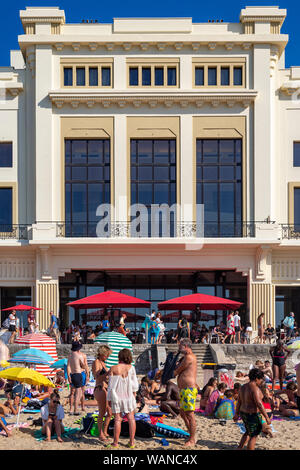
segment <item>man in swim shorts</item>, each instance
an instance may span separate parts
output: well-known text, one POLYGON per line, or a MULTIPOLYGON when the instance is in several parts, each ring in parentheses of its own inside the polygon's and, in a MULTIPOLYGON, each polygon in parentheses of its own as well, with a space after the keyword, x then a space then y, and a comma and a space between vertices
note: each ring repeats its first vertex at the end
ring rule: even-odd
POLYGON ((70 412, 72 415, 72 408, 74 402, 74 415, 79 415, 78 408, 80 402, 82 397, 83 389, 84 385, 82 372, 84 371, 87 377, 89 377, 89 370, 86 355, 80 352, 81 347, 82 349, 82 344, 78 342, 73 342, 72 345, 71 352, 68 359, 67 369, 68 379, 71 386, 70 399, 70 412))
POLYGON ((177 379, 180 397, 180 414, 186 425, 190 436, 188 440, 185 444, 186 447, 193 446, 196 444, 195 438, 196 430, 196 424, 194 412, 196 405, 196 401, 198 390, 196 382, 197 372, 197 360, 192 351, 192 341, 188 338, 183 338, 179 344, 179 351, 184 356, 175 370, 174 375, 177 379))
POLYGON ((242 386, 239 393, 238 401, 234 418, 234 421, 237 422, 240 416, 242 419, 246 430, 241 439, 238 449, 243 449, 247 443, 247 450, 254 450, 255 448, 257 438, 262 430, 262 416, 268 426, 271 422, 262 402, 263 394, 260 387, 264 380, 264 373, 259 369, 253 368, 249 373, 249 378, 250 382, 242 386))

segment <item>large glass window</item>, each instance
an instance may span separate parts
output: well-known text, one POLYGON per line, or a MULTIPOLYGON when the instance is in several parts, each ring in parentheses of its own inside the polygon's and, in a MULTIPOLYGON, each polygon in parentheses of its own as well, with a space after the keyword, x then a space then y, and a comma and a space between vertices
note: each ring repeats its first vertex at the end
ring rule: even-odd
POLYGON ((8 167, 12 167, 12 142, 0 142, 0 166, 1 168, 8 167))
POLYGON ((64 86, 72 86, 73 84, 73 68, 71 67, 64 67, 64 86))
POLYGON ((300 188, 294 188, 294 230, 298 232, 299 230, 300 232, 300 188))
MULTIPOLYGON (((136 204, 142 204, 146 206, 148 215, 148 227, 147 236, 154 236, 154 226, 151 231, 151 205, 156 204, 166 204, 170 207, 176 203, 176 143, 175 139, 148 140, 137 140, 133 139, 131 142, 131 205, 136 204)), ((175 232, 175 217, 174 212, 171 212, 168 228, 170 231, 168 236, 174 236, 175 232)), ((159 232, 156 236, 163 236, 162 217, 159 223, 159 232)), ((142 228, 139 228, 141 235, 142 236, 142 228)))
POLYGON ((211 140, 197 139, 197 204, 204 204, 204 235, 207 237, 234 237, 243 236, 242 223, 242 141, 239 139, 217 140, 211 140))
POLYGON ((96 237, 96 227, 99 219, 96 215, 97 207, 101 204, 110 203, 110 143, 108 139, 100 140, 65 140, 65 208, 66 236, 75 237, 89 236, 90 237, 96 237))
POLYGON ((12 201, 13 196, 13 192, 12 188, 0 188, 0 232, 8 232, 12 230, 12 225, 13 199, 12 201))
POLYGON ((294 142, 293 149, 293 166, 296 167, 300 167, 300 142, 294 142))

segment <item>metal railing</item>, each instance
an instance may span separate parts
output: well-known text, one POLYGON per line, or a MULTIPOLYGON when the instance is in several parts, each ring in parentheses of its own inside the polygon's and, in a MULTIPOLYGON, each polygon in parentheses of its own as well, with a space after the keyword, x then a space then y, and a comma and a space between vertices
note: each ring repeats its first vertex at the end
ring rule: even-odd
POLYGON ((18 225, 4 224, 0 224, 0 239, 4 240, 8 239, 21 240, 28 240, 29 238, 29 229, 30 225, 24 224, 18 225))
POLYGON ((62 222, 56 222, 56 234, 58 238, 138 238, 255 238, 256 234, 256 222, 209 223, 205 223, 204 227, 196 222, 182 222, 170 223, 165 230, 159 229, 151 233, 151 228, 150 223, 143 232, 141 231, 132 230, 130 222, 112 222, 107 224, 103 232, 97 234, 97 223, 73 222, 74 223, 62 222))
POLYGON ((281 224, 282 232, 282 239, 300 239, 300 227, 299 225, 289 224, 281 224))

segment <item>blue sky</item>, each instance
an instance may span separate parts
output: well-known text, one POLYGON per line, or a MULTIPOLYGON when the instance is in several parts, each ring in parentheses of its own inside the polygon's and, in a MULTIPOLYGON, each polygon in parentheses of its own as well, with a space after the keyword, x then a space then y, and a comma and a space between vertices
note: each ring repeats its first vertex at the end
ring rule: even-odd
POLYGON ((287 8, 288 14, 282 32, 290 35, 290 40, 286 50, 286 63, 288 67, 292 65, 300 65, 300 55, 299 51, 300 39, 299 17, 300 11, 300 3, 294 0, 286 0, 280 3, 275 0, 271 1, 247 0, 242 1, 236 0, 215 0, 211 2, 203 2, 192 0, 184 0, 180 2, 172 0, 151 0, 149 4, 140 0, 115 0, 109 3, 92 0, 39 0, 35 1, 31 0, 27 2, 17 0, 13 0, 2 5, 0 20, 1 41, 0 46, 0 66, 9 66, 9 50, 18 48, 17 36, 23 32, 22 26, 19 17, 19 11, 27 6, 58 6, 65 11, 67 23, 79 23, 83 19, 96 19, 100 22, 112 22, 112 18, 123 17, 192 17, 194 22, 205 22, 211 19, 222 19, 226 22, 239 22, 239 11, 247 5, 278 5, 282 8, 287 8))

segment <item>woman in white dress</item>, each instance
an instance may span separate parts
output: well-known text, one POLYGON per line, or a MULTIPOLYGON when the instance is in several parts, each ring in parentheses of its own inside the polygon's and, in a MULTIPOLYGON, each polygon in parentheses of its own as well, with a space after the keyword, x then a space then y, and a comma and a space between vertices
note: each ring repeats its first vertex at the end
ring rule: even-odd
POLYGON ((109 375, 109 380, 107 398, 109 405, 115 418, 114 431, 114 439, 113 443, 107 447, 117 448, 121 429, 122 417, 122 413, 126 414, 128 420, 129 426, 130 441, 128 445, 129 448, 134 448, 134 442, 136 427, 134 413, 136 406, 136 393, 139 387, 136 375, 135 368, 131 365, 132 361, 132 352, 128 349, 123 349, 118 353, 119 364, 111 367, 109 375))

